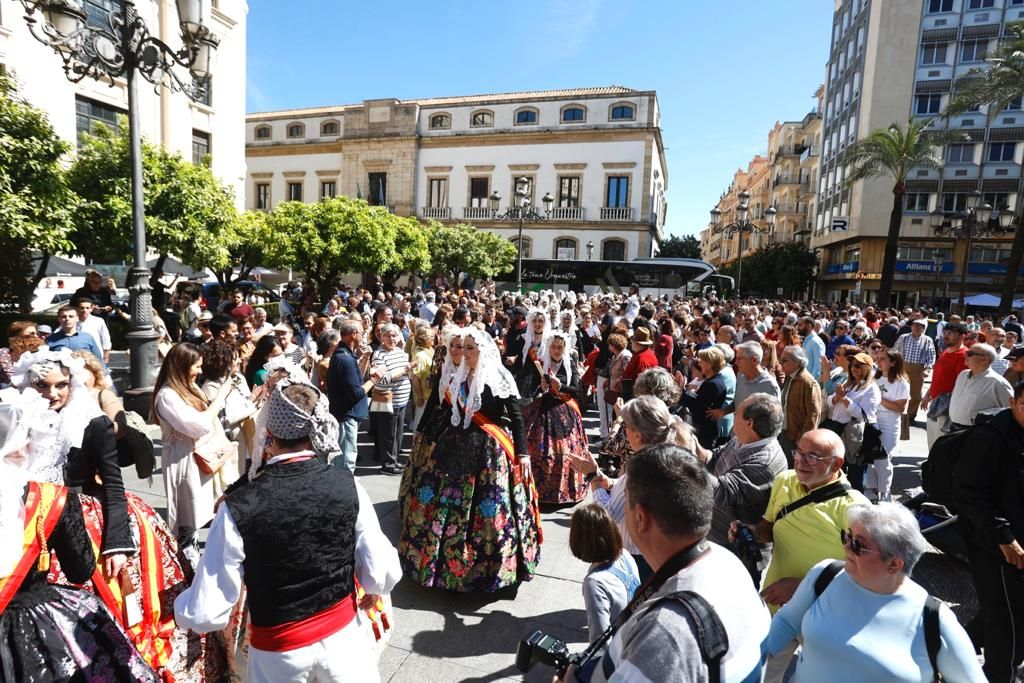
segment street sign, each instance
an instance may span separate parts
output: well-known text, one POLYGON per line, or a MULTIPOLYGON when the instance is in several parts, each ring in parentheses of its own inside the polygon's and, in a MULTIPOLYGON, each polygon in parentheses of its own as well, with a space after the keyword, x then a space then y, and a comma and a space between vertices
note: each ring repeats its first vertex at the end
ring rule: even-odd
POLYGON ((831 231, 847 231, 849 227, 849 217, 842 217, 836 216, 832 218, 832 222, 831 231))

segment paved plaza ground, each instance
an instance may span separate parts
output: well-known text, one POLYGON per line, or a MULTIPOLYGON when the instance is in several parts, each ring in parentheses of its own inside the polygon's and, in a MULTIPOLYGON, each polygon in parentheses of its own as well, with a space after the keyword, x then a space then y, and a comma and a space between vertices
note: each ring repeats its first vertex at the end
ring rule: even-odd
MULTIPOLYGON (((582 649, 587 639, 586 618, 580 587, 588 566, 572 557, 567 545, 572 506, 542 511, 544 539, 537 576, 530 582, 522 584, 515 598, 504 592, 500 595, 456 594, 421 587, 404 579, 393 592, 394 620, 392 636, 381 655, 380 669, 382 681, 428 683, 510 681, 550 681, 552 671, 539 666, 525 678, 514 668, 514 653, 519 639, 537 627, 582 649)), ((964 564, 937 551, 926 554, 913 577, 949 604, 964 622, 976 611, 974 591, 964 564)), ((383 529, 395 545, 401 528, 396 502, 400 478, 382 475, 374 467, 358 467, 356 474, 373 501, 383 529)), ((896 480, 900 491, 920 485, 920 462, 926 452, 925 429, 913 426, 910 442, 903 442, 896 460, 896 480)), ((134 478, 134 470, 124 469, 128 489, 144 498, 162 513, 166 510, 161 474, 155 474, 152 484, 134 478)), ((371 445, 365 433, 360 435, 360 457, 369 460, 371 445)), ((597 433, 596 415, 592 410, 585 422, 593 441, 597 433)))

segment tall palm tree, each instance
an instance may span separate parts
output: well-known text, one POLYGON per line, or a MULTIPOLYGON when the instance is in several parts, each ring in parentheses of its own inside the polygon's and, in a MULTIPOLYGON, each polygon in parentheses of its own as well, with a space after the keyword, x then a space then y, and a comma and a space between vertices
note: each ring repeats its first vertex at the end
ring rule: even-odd
MULTIPOLYGON (((1007 25, 1006 32, 1010 35, 986 58, 987 66, 972 69, 956 80, 955 94, 943 115, 949 117, 987 105, 990 119, 1024 96, 1024 22, 1015 22, 1007 25)), ((1019 272, 1024 261, 1024 230, 1017 228, 1002 289, 999 309, 1000 316, 1008 314, 1011 308, 1019 272)))
POLYGON ((850 165, 851 170, 847 178, 847 185, 870 178, 891 177, 894 181, 893 198, 878 297, 878 304, 883 307, 889 307, 894 276, 899 234, 903 212, 906 179, 912 169, 923 168, 937 169, 942 167, 941 154, 936 154, 936 146, 944 144, 947 135, 941 132, 928 130, 932 120, 916 120, 911 118, 904 128, 894 123, 883 129, 877 129, 848 148, 843 163, 850 165))

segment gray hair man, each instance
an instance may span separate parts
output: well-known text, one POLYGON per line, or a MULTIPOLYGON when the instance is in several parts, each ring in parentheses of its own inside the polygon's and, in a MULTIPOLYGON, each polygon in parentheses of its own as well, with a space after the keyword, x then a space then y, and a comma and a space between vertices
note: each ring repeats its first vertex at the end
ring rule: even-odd
POLYGON ((725 415, 734 414, 737 408, 748 397, 757 393, 767 394, 778 398, 781 392, 777 382, 772 374, 761 366, 764 350, 760 343, 756 341, 749 341, 735 346, 736 385, 733 400, 727 402, 722 408, 709 411, 709 415, 719 420, 725 415))
POLYGON ((782 429, 783 417, 782 405, 777 397, 766 393, 755 393, 744 399, 737 408, 734 426, 734 435, 728 443, 712 450, 704 449, 694 440, 691 446, 698 458, 707 465, 712 479, 715 509, 709 539, 720 544, 727 544, 730 523, 737 519, 749 524, 756 524, 764 515, 774 479, 787 469, 787 461, 777 438, 782 429))
POLYGON ((783 426, 779 439, 788 461, 792 466, 792 451, 803 434, 816 428, 821 418, 822 408, 821 387, 808 370, 808 356, 802 347, 794 345, 786 347, 780 357, 779 362, 786 376, 781 393, 784 419, 783 426))
POLYGON ((976 343, 968 348, 965 359, 968 368, 958 375, 950 400, 949 413, 952 430, 970 427, 979 413, 986 412, 997 412, 1009 406, 1013 393, 1011 384, 991 367, 997 356, 995 349, 988 344, 976 343))

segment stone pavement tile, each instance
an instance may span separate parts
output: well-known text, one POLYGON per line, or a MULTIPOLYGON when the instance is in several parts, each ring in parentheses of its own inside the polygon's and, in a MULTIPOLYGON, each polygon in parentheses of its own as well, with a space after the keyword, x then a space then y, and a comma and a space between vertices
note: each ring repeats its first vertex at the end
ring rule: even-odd
POLYGON ((571 643, 583 644, 586 639, 586 618, 579 584, 538 576, 530 582, 523 584, 514 599, 507 595, 453 594, 425 588, 404 581, 392 595, 396 626, 390 645, 422 655, 456 661, 461 665, 483 672, 495 672, 510 675, 516 647, 521 638, 537 627, 571 643))
POLYGON ((412 653, 406 650, 388 645, 381 654, 378 663, 378 669, 381 681, 389 681, 402 666, 412 653))
MULTIPOLYGON (((390 683, 422 683, 426 680, 430 683, 449 683, 513 681, 524 680, 519 677, 513 677, 514 667, 508 672, 504 671, 492 674, 461 665, 450 660, 441 660, 413 653, 407 655, 401 667, 390 676, 386 676, 381 667, 381 680, 390 683)), ((550 681, 550 673, 545 680, 550 681)))

